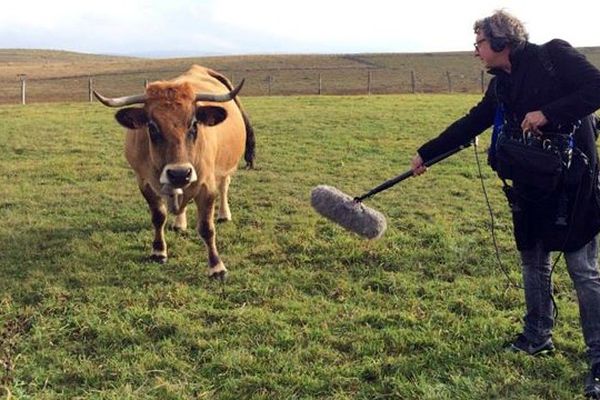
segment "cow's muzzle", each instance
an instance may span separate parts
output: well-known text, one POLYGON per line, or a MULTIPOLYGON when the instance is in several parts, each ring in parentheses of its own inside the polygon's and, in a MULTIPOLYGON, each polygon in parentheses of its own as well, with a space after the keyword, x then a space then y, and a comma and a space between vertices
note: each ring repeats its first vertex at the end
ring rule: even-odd
POLYGON ((193 166, 188 163, 183 164, 169 164, 164 167, 160 177, 160 183, 163 185, 168 185, 174 188, 183 188, 196 181, 197 181, 197 175, 195 170, 193 166))

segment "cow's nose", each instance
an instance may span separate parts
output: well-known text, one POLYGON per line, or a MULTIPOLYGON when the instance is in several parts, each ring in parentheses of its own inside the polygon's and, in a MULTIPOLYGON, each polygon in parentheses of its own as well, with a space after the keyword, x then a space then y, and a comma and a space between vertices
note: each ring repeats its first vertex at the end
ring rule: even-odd
POLYGON ((191 181, 192 175, 193 173, 192 168, 183 167, 185 168, 170 168, 166 170, 166 174, 168 178, 170 184, 175 187, 182 187, 188 185, 191 181))

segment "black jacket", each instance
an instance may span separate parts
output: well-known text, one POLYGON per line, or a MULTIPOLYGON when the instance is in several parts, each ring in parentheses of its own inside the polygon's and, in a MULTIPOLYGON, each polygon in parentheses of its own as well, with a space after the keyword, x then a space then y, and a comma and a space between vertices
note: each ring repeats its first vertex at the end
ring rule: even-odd
POLYGON ((594 137, 591 114, 600 107, 600 71, 581 54, 565 41, 555 39, 543 45, 545 55, 541 53, 542 46, 526 43, 523 47, 513 50, 510 56, 511 74, 497 70, 489 71, 494 75, 482 100, 463 117, 453 123, 436 138, 424 144, 417 152, 426 161, 468 142, 493 124, 497 106, 501 102, 505 109, 505 123, 519 126, 527 112, 541 110, 549 121, 541 130, 550 132, 560 130, 581 119, 581 125, 574 134, 575 144, 589 159, 589 167, 580 185, 561 189, 562 193, 566 192, 568 196, 569 225, 565 228, 555 224, 559 197, 559 192, 542 202, 529 203, 525 200, 519 201, 521 212, 513 212, 514 229, 518 250, 530 249, 540 239, 546 250, 574 251, 586 244, 600 231, 600 191, 598 187, 598 158, 594 137))

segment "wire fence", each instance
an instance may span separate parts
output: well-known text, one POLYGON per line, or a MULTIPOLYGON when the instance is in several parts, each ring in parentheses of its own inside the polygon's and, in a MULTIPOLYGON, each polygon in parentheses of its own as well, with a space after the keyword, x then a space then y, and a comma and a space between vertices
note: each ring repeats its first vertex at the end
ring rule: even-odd
MULTIPOLYGON (((119 58, 100 58, 78 55, 74 58, 67 58, 62 54, 56 59, 53 54, 43 54, 32 61, 30 53, 21 62, 14 55, 0 66, 0 103, 71 102, 86 102, 91 100, 91 90, 95 89, 107 96, 121 96, 143 92, 146 82, 169 79, 178 76, 194 64, 204 65, 225 75, 235 84, 245 77, 246 81, 241 96, 336 95, 365 95, 419 93, 482 93, 492 77, 481 70, 481 64, 473 60, 473 52, 448 52, 444 53, 406 53, 305 55, 262 55, 207 57, 157 60, 147 59, 126 60, 119 58)), ((578 48, 592 64, 600 68, 600 47, 578 48)))
MULTIPOLYGON (((458 72, 449 70, 426 71, 422 72, 412 69, 378 68, 333 68, 329 69, 298 68, 219 70, 235 84, 244 78, 245 84, 242 94, 246 96, 330 95, 364 95, 414 93, 482 93, 490 79, 483 71, 458 72)), ((157 71, 139 71, 93 75, 44 78, 22 75, 11 82, 0 82, 0 104, 23 104, 39 102, 93 102, 92 90, 97 90, 105 95, 118 96, 143 92, 146 83, 179 75, 182 70, 163 70, 157 71)))

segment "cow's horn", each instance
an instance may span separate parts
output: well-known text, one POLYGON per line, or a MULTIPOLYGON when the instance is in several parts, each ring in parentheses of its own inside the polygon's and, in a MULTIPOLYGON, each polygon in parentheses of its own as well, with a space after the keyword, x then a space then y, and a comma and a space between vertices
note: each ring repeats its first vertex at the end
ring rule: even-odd
POLYGON ((243 79, 238 86, 228 93, 220 95, 210 94, 206 94, 200 93, 196 94, 196 101, 203 101, 224 102, 229 101, 233 99, 238 93, 241 89, 246 79, 243 79))
POLYGON ((94 90, 93 92, 96 98, 103 104, 109 107, 120 107, 135 104, 143 104, 147 99, 147 94, 141 94, 121 97, 119 98, 108 98, 103 96, 94 90))

